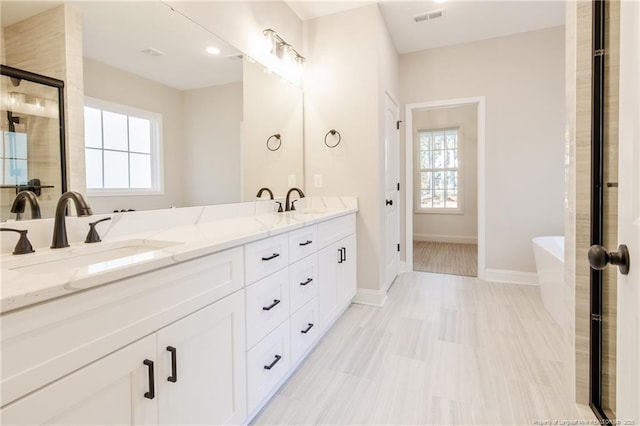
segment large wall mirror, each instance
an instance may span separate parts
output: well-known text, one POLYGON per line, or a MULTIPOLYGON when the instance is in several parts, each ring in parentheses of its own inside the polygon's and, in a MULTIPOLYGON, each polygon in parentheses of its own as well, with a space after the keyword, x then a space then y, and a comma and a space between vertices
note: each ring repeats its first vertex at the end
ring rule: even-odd
MULTIPOLYGON (((303 133, 302 91, 254 62, 244 54, 197 23, 197 17, 185 17, 161 1, 119 2, 68 2, 82 14, 85 150, 87 195, 94 212, 151 209, 235 202, 254 199, 260 186, 270 187, 276 195, 284 195, 290 185, 301 186, 303 182, 303 133), (281 134, 281 147, 275 151, 269 150, 265 141, 273 134, 281 134)), ((20 2, 2 1, 3 41, 13 26, 55 7, 59 7, 64 2, 20 2)))

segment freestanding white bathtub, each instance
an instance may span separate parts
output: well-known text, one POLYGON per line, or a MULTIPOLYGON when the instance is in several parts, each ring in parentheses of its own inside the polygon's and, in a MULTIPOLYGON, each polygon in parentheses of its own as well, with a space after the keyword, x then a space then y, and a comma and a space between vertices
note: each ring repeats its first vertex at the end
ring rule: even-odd
POLYGON ((564 272, 564 236, 545 236, 532 239, 536 265, 542 300, 545 307, 552 317, 566 335, 566 328, 563 304, 564 272))

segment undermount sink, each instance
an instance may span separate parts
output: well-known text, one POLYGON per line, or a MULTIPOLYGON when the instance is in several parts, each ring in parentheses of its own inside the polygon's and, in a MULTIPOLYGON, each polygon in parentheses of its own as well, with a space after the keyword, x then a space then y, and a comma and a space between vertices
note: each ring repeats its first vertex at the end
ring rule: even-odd
POLYGON ((320 214, 329 213, 333 210, 332 209, 326 208, 303 208, 292 211, 291 212, 291 213, 296 214, 320 214))
POLYGON ((63 249, 48 250, 27 255, 15 256, 10 259, 3 259, 2 269, 20 271, 36 274, 59 272, 81 268, 87 268, 86 273, 96 273, 153 259, 158 255, 157 251, 182 243, 170 241, 136 239, 111 242, 106 242, 63 249))

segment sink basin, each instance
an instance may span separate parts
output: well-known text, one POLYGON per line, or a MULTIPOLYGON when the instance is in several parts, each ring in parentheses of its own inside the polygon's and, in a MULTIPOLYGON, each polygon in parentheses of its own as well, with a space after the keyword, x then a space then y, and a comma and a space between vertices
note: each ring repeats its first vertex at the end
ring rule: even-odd
POLYGON ((324 208, 303 208, 290 212, 293 214, 320 214, 329 213, 333 211, 332 209, 324 208))
POLYGON ((37 274, 52 273, 73 269, 86 268, 86 273, 96 273, 153 259, 158 256, 158 250, 181 244, 179 242, 155 240, 143 240, 139 239, 110 242, 106 242, 63 249, 49 250, 27 255, 15 256, 8 260, 2 262, 2 269, 14 270, 37 274))

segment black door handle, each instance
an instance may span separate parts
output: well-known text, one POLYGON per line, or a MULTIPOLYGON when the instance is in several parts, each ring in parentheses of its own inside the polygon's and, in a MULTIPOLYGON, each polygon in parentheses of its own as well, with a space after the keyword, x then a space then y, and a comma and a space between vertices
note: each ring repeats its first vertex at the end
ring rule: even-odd
POLYGON ((273 303, 267 307, 266 307, 261 308, 266 311, 268 311, 270 310, 280 303, 281 301, 277 299, 274 299, 273 303))
POLYGON ((177 351, 175 347, 171 346, 167 346, 166 350, 170 352, 171 354, 171 369, 172 367, 171 375, 166 379, 170 382, 175 383, 177 382, 177 351))
POLYGON ((275 355, 275 359, 271 364, 267 365, 264 366, 264 369, 269 370, 271 369, 279 362, 282 357, 279 355, 275 355))
POLYGON ((314 325, 315 324, 309 323, 308 322, 308 326, 305 330, 301 330, 301 333, 306 334, 307 334, 314 325))
POLYGON ((626 245, 619 245, 617 252, 608 252, 605 247, 598 245, 593 245, 589 248, 588 255, 590 267, 596 270, 602 270, 609 264, 618 266, 621 274, 626 275, 629 273, 630 265, 630 257, 628 249, 626 245))
POLYGON ((279 257, 280 254, 278 253, 273 253, 273 255, 268 257, 262 257, 262 261, 268 261, 273 259, 279 257))
POLYGON ((299 243, 299 246, 305 246, 310 244, 314 241, 311 240, 307 240, 303 243, 299 243))
POLYGON ((312 282, 313 280, 312 278, 308 278, 305 282, 300 283, 301 286, 305 286, 312 282))
POLYGON ((146 358, 142 363, 148 367, 148 385, 149 391, 144 393, 144 397, 148 399, 154 399, 155 395, 155 391, 154 370, 154 362, 146 358))
POLYGON ((390 206, 388 205, 393 205, 393 200, 386 200, 385 205, 390 206))

